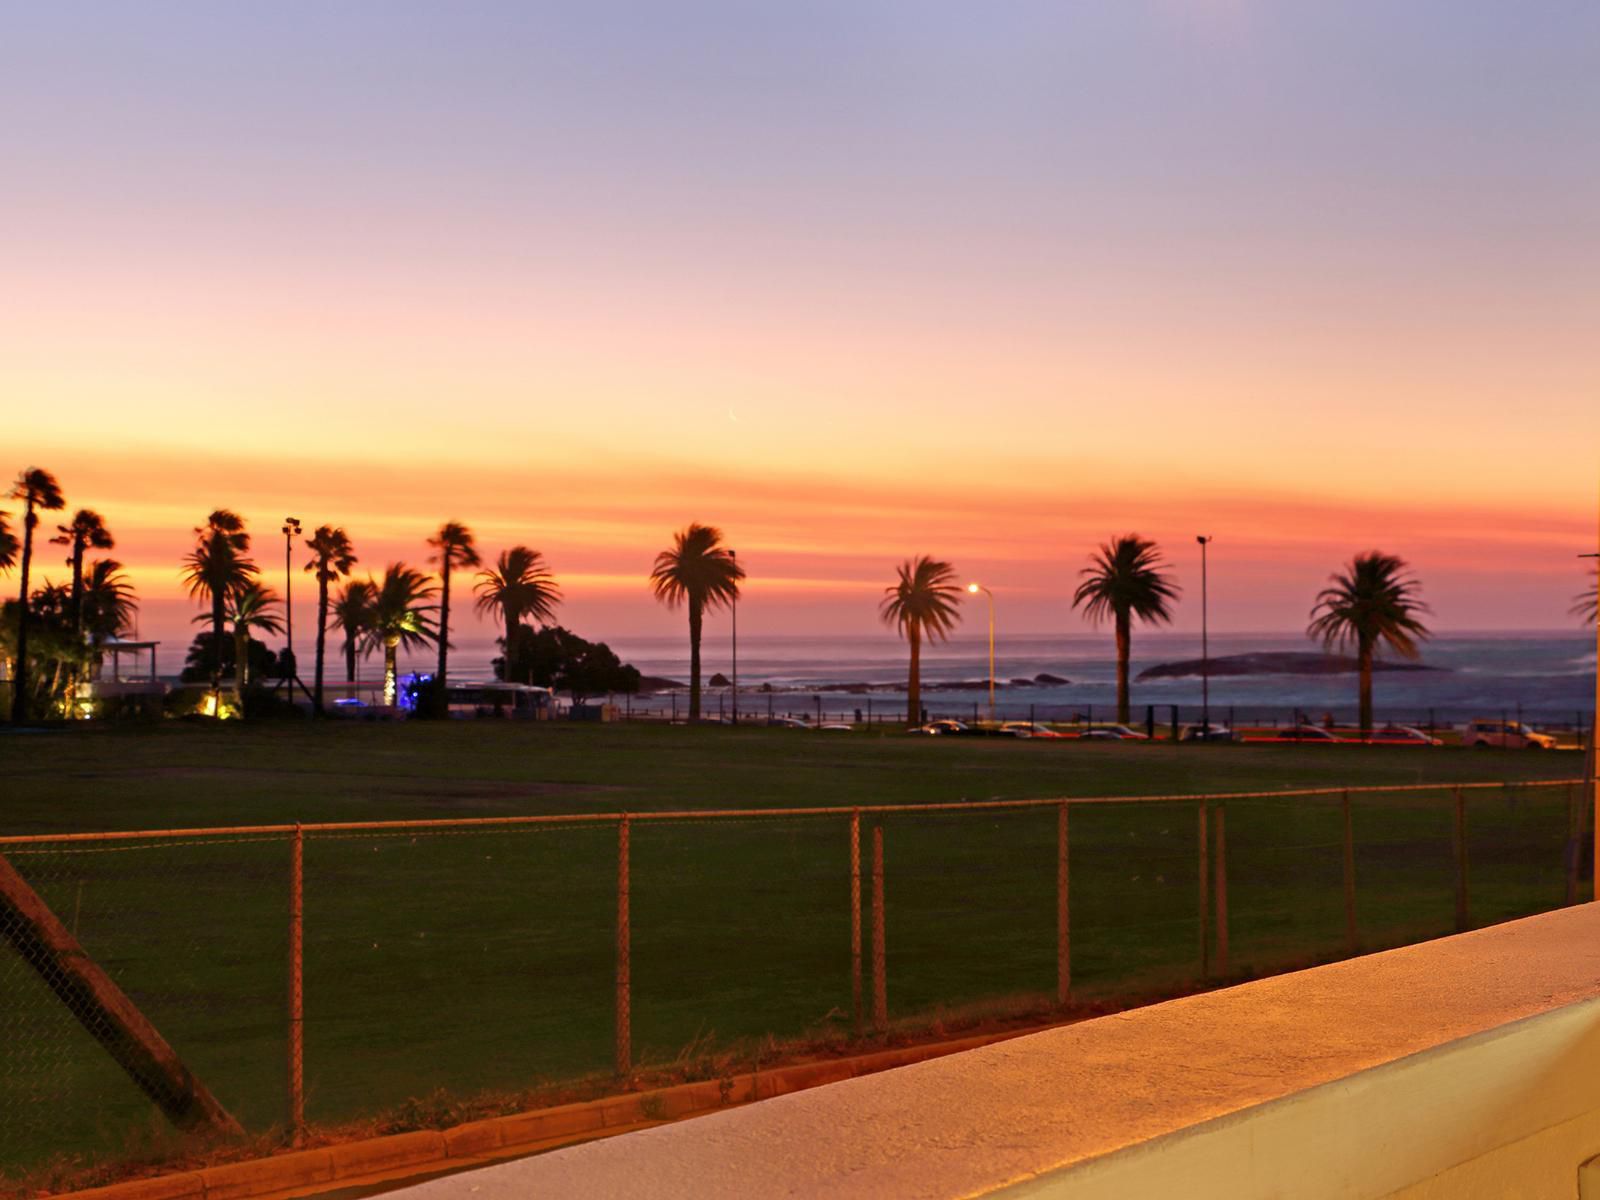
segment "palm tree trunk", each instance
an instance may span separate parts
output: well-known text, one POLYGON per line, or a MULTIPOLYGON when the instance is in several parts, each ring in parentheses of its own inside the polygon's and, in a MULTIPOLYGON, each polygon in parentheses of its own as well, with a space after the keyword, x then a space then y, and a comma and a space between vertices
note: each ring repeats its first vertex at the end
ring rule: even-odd
POLYGON ((697 599, 691 599, 689 605, 689 623, 691 650, 691 670, 689 712, 689 721, 692 725, 700 720, 701 694, 701 643, 703 619, 702 603, 697 599))
POLYGON ((313 716, 319 717, 324 715, 323 703, 324 695, 324 673, 328 603, 328 583, 325 571, 318 569, 319 586, 313 716))
MULTIPOLYGON (((82 635, 83 582, 82 571, 84 552, 84 543, 81 537, 75 536, 73 542, 72 573, 73 577, 71 603, 72 607, 72 629, 74 642, 81 645, 82 635)), ((80 671, 75 664, 69 676, 74 701, 75 700, 80 671)))
POLYGON ((1117 657, 1117 722, 1125 724, 1130 720, 1129 687, 1129 673, 1131 630, 1131 619, 1127 611, 1118 611, 1116 615, 1115 633, 1117 657))
POLYGON ((347 683, 354 684, 356 680, 356 661, 357 657, 355 640, 353 636, 349 636, 345 646, 345 652, 347 675, 347 683))
POLYGON ((514 643, 517 624, 514 613, 508 608, 505 612, 505 638, 503 644, 505 656, 505 678, 510 682, 531 682, 513 679, 512 648, 514 643))
POLYGON ((397 668, 396 663, 398 638, 386 638, 384 644, 385 648, 384 687, 383 695, 385 705, 394 706, 397 701, 397 668))
POLYGON ((1372 684, 1374 647, 1372 643, 1363 640, 1359 647, 1359 712, 1360 734, 1363 739, 1369 739, 1372 733, 1373 719, 1372 684))
POLYGON ((242 716, 244 692, 246 684, 246 669, 249 634, 248 627, 242 627, 236 623, 234 635, 235 657, 234 684, 234 694, 242 716))
POLYGON ((19 725, 26 722, 28 711, 27 682, 27 649, 29 617, 29 579, 35 519, 33 498, 30 494, 26 508, 23 550, 20 568, 20 587, 17 646, 15 667, 12 677, 13 696, 12 722, 19 725))
POLYGON ((920 685, 920 624, 911 620, 907 625, 907 637, 909 645, 908 698, 907 720, 909 725, 915 726, 921 724, 920 685))
POLYGON ((450 552, 447 548, 441 552, 442 562, 441 576, 442 580, 438 666, 433 689, 433 708, 436 715, 442 717, 448 714, 447 684, 446 680, 450 625, 450 552))
POLYGON ((212 620, 213 640, 212 691, 214 696, 219 692, 223 661, 224 633, 224 592, 214 586, 212 590, 212 620))

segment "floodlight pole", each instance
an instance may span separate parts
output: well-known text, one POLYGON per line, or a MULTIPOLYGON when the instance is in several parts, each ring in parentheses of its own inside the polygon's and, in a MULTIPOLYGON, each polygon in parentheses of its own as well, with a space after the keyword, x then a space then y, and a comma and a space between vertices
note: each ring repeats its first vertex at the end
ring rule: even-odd
POLYGON ((1209 667, 1208 644, 1208 585, 1207 546, 1215 539, 1210 535, 1199 535, 1195 539, 1200 546, 1202 555, 1202 727, 1204 740, 1210 740, 1209 709, 1209 667))
MULTIPOLYGON (((1595 708, 1591 721, 1588 752, 1588 764, 1592 794, 1594 848, 1596 852, 1596 864, 1593 883, 1595 900, 1600 900, 1600 601, 1597 600, 1596 628, 1597 670, 1596 675, 1595 708)), ((1596 553, 1580 555, 1579 557, 1596 559, 1600 568, 1600 550, 1596 553)), ((1600 519, 1597 519, 1597 545, 1600 545, 1600 519)))
MULTIPOLYGON (((734 584, 735 589, 731 603, 732 631, 732 692, 731 713, 733 726, 737 726, 739 720, 738 711, 738 670, 737 647, 737 609, 738 603, 737 580, 734 584)), ((736 552, 729 548, 728 555, 730 560, 736 560, 736 552)))
MULTIPOLYGON (((301 522, 293 517, 286 517, 282 530, 285 537, 285 585, 286 647, 289 663, 289 673, 284 675, 283 680, 288 698, 293 700, 293 684, 297 671, 297 665, 294 661, 292 611, 292 540, 301 533, 301 522)), ((236 663, 236 671, 242 671, 244 665, 236 663)))
POLYGON ((988 703, 990 724, 994 723, 996 717, 995 706, 995 615, 993 594, 988 588, 974 582, 967 585, 969 593, 983 592, 988 602, 988 703))

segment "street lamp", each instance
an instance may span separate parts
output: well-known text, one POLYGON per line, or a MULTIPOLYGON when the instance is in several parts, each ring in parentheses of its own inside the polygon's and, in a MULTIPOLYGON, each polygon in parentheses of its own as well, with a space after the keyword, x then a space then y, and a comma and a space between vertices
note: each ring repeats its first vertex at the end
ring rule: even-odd
POLYGON ((967 588, 968 592, 973 594, 984 593, 988 602, 988 681, 989 715, 991 725, 995 720, 995 619, 993 594, 988 588, 972 581, 967 588))
POLYGON ((1202 554, 1202 727, 1202 739, 1210 740, 1209 707, 1208 609, 1207 547, 1215 539, 1209 535, 1197 535, 1196 540, 1200 546, 1202 554))
POLYGON ((292 517, 286 517, 282 530, 285 537, 285 573, 286 650, 289 670, 283 678, 288 698, 293 699, 293 681, 297 674, 293 649, 292 602, 292 540, 301 533, 301 521, 292 517))
MULTIPOLYGON (((738 600, 737 583, 731 602, 732 626, 732 723, 737 726, 739 720, 738 709, 738 671, 737 648, 737 604, 738 600)), ((730 560, 736 560, 736 552, 730 548, 727 553, 730 560)))
MULTIPOLYGON (((1596 820, 1593 837, 1595 851, 1600 855, 1600 602, 1597 602, 1596 627, 1597 669, 1596 679, 1595 710, 1591 723, 1588 752, 1588 764, 1592 794, 1592 803, 1596 820)), ((1596 900, 1600 900, 1600 865, 1594 870, 1594 895, 1596 900)), ((1579 557, 1600 559, 1600 553, 1580 555, 1579 557)), ((1600 536, 1600 526, 1597 526, 1597 536, 1600 536)), ((1596 567, 1600 570, 1600 560, 1596 567)), ((1600 863, 1600 856, 1595 860, 1600 863)))

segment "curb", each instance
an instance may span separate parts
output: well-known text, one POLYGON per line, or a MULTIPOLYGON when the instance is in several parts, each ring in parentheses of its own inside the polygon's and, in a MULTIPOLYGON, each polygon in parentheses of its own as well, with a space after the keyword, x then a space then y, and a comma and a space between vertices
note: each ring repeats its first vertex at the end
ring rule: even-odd
POLYGON ((806 1062, 733 1076, 468 1122, 440 1131, 428 1130, 396 1134, 59 1194, 50 1200, 248 1200, 269 1196, 284 1198, 472 1166, 708 1113, 955 1053, 1042 1031, 1042 1026, 887 1050, 851 1058, 806 1062))

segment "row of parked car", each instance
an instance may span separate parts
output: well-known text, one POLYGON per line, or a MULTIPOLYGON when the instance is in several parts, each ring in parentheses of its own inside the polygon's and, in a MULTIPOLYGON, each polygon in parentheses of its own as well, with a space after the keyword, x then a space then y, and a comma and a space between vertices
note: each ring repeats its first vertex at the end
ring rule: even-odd
MULTIPOLYGON (((1358 743, 1441 746, 1443 740, 1421 728, 1390 723, 1374 731, 1370 738, 1342 737, 1326 727, 1305 723, 1263 734, 1246 735, 1220 724, 1194 724, 1181 727, 1177 740, 1192 742, 1315 743, 1358 743)), ((1095 725, 1081 731, 1063 732, 1032 721, 1009 721, 996 726, 971 725, 954 719, 934 720, 909 732, 926 736, 995 736, 1022 738, 1094 740, 1099 741, 1147 740, 1148 735, 1123 724, 1095 725)), ((1557 740, 1518 721, 1480 719, 1469 722, 1462 733, 1462 745, 1478 747, 1553 749, 1557 740)))

